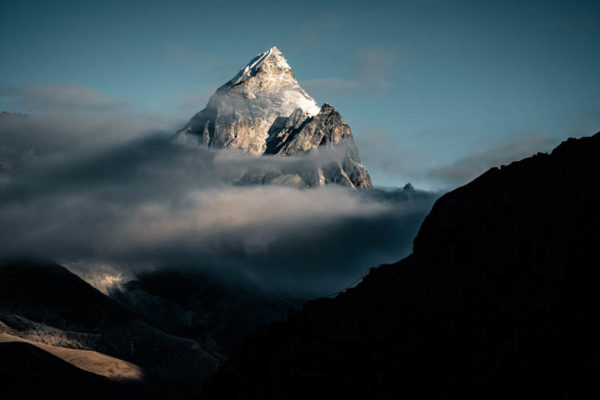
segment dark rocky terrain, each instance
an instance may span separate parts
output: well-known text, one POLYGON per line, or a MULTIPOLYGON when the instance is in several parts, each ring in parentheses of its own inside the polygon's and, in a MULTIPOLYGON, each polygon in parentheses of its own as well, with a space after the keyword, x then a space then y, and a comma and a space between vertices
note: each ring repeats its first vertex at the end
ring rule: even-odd
MULTIPOLYGON (((9 398, 129 398, 283 399, 508 398, 597 398, 600 393, 600 330, 596 327, 600 257, 596 249, 600 234, 600 133, 592 137, 566 141, 549 154, 542 154, 489 171, 472 182, 441 197, 422 225, 411 255, 398 263, 372 269, 359 285, 334 297, 311 301, 297 312, 299 303, 248 286, 242 287, 181 267, 144 273, 106 296, 63 267, 49 260, 29 257, 5 259, 0 262, 0 394, 9 398), (142 370, 142 379, 112 379, 76 367, 67 357, 56 357, 48 348, 99 352, 142 370)), ((402 195, 410 195, 414 189, 408 185, 402 195)))
POLYGON ((116 382, 82 370, 30 344, 13 342, 9 343, 0 343, 0 384, 1 382, 0 394, 6 399, 92 399, 125 398, 136 393, 133 387, 126 384, 116 382))
POLYGON ((89 332, 94 333, 115 325, 132 319, 132 314, 118 304, 107 297, 61 266, 48 259, 29 257, 27 258, 13 258, 2 260, 0 264, 0 308, 6 313, 18 314, 29 319, 42 322, 60 329, 89 332))
POLYGON ((470 183, 441 197, 420 228, 413 254, 395 264, 373 269, 358 286, 335 297, 311 301, 287 320, 256 331, 205 386, 206 399, 389 399, 406 398, 591 399, 600 397, 600 331, 598 324, 600 257, 597 246, 600 238, 600 133, 591 137, 566 141, 549 154, 539 154, 504 167, 492 169, 470 183))
MULTIPOLYGON (((243 337, 259 326, 285 317, 289 309, 297 307, 295 303, 247 289, 240 289, 198 273, 161 270, 143 274, 109 297, 100 292, 63 267, 46 258, 6 258, 0 262, 0 384, 2 394, 13 394, 20 398, 61 398, 66 394, 75 398, 125 398, 131 395, 156 398, 192 396, 199 391, 201 381, 211 374, 243 337), (67 360, 74 350, 82 352, 83 365, 98 364, 98 359, 85 351, 94 351, 132 364, 142 372, 142 379, 111 379, 81 369, 46 351, 46 348, 61 354, 68 348, 67 360), (26 382, 39 382, 31 387, 26 382)), ((96 365, 94 369, 114 376, 116 372, 109 370, 115 366, 111 364, 105 367, 96 365)))
POLYGON ((139 274, 136 279, 126 283, 123 288, 111 290, 110 296, 122 304, 139 313, 153 325, 173 335, 190 338, 196 341, 222 359, 229 355, 241 342, 249 334, 257 328, 274 321, 286 319, 289 311, 298 309, 303 301, 276 296, 251 285, 227 283, 205 273, 188 269, 176 269, 172 268, 139 274))

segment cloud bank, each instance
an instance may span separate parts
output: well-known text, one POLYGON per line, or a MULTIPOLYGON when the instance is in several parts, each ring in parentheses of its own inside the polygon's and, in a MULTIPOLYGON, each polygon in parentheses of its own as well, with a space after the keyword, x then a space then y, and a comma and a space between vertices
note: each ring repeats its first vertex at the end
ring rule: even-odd
MULTIPOLYGON (((198 268, 234 280, 251 281, 268 289, 293 295, 312 296, 328 294, 349 285, 364 274, 368 268, 399 259, 410 252, 414 235, 436 196, 429 193, 414 191, 374 191, 363 192, 333 186, 317 189, 301 189, 293 187, 244 185, 243 175, 256 170, 283 169, 291 164, 301 168, 303 163, 328 162, 338 156, 333 152, 318 152, 306 157, 257 157, 234 150, 215 151, 174 143, 167 134, 148 135, 111 145, 91 145, 84 135, 74 142, 69 135, 61 142, 59 133, 45 130, 41 123, 31 134, 41 148, 61 148, 60 157, 55 156, 22 168, 19 173, 2 183, 0 194, 0 239, 5 253, 36 253, 79 266, 109 265, 114 269, 128 272, 163 267, 198 268)), ((14 153, 22 154, 24 137, 5 137, 4 148, 22 147, 14 153)))

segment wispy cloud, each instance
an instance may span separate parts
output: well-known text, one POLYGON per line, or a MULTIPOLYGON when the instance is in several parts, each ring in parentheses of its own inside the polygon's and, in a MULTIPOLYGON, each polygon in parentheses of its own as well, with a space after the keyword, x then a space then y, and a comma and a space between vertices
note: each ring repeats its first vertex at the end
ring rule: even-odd
POLYGON ((181 94, 175 99, 176 109, 177 113, 188 118, 190 117, 205 107, 209 99, 214 92, 204 91, 206 92, 186 92, 181 94))
POLYGON ((322 34, 328 31, 336 30, 342 23, 342 19, 336 14, 329 12, 324 12, 316 14, 312 19, 307 19, 304 23, 298 26, 298 32, 300 45, 304 47, 309 47, 315 44, 319 39, 322 34))
POLYGON ((403 151, 398 142, 393 137, 390 132, 381 126, 368 125, 360 129, 360 135, 356 136, 355 140, 360 151, 361 159, 369 169, 374 168, 379 170, 387 174, 394 175, 403 171, 406 167, 403 155, 403 151))
POLYGON ((0 100, 9 110, 28 113, 45 112, 76 112, 97 113, 118 112, 127 111, 130 107, 128 102, 105 95, 91 88, 81 86, 63 85, 43 85, 27 83, 23 84, 0 86, 0 100))
POLYGON ((529 137, 506 143, 487 149, 474 152, 449 165, 433 169, 426 173, 427 177, 450 187, 465 184, 490 168, 494 166, 498 166, 507 164, 535 154, 539 152, 546 152, 552 149, 557 143, 557 139, 547 136, 538 136, 529 137))
POLYGON ((381 47, 370 47, 359 49, 354 55, 352 76, 348 78, 331 77, 306 80, 301 82, 302 86, 311 93, 327 95, 332 94, 378 95, 386 92, 393 84, 393 76, 398 73, 397 68, 399 58, 397 53, 393 50, 381 47))
POLYGON ((144 135, 150 132, 164 131, 173 133, 178 125, 173 118, 154 114, 128 113, 115 115, 109 114, 96 115, 71 113, 17 114, 2 112, 0 116, 0 178, 4 180, 8 176, 14 176, 35 168, 46 162, 55 162, 57 158, 62 158, 71 155, 121 143, 144 135))

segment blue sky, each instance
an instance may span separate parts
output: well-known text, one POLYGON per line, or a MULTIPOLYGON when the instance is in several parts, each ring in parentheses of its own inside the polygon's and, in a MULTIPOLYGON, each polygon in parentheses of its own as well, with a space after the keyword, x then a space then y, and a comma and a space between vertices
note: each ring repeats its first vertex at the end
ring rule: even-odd
POLYGON ((0 6, 0 110, 34 113, 69 112, 108 115, 128 113, 159 116, 176 124, 203 107, 208 96, 256 54, 275 45, 285 54, 299 81, 319 103, 327 102, 337 107, 352 127, 363 159, 378 185, 402 185, 409 180, 424 188, 451 187, 486 167, 549 148, 566 137, 588 135, 600 130, 600 1, 427 1, 369 2, 157 1, 0 1, 0 6))

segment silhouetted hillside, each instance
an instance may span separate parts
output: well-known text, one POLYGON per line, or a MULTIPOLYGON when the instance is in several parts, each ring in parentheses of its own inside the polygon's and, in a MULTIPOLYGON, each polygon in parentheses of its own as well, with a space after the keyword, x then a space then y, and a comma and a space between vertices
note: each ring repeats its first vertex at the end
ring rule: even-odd
MULTIPOLYGON (((16 371, 24 374, 31 363, 31 381, 54 382, 48 393, 53 394, 70 393, 71 381, 83 376, 80 388, 100 388, 106 384, 106 391, 125 390, 123 397, 131 390, 159 398, 167 396, 179 396, 197 391, 197 382, 216 369, 220 359, 191 339, 170 334, 152 325, 135 310, 129 309, 103 294, 63 267, 50 260, 30 257, 0 260, 0 341, 6 355, 15 361, 14 371, 9 374, 0 374, 0 385, 7 393, 18 392, 19 398, 36 398, 43 386, 20 385, 29 378, 20 375, 16 371), (142 381, 132 381, 125 385, 118 385, 98 375, 94 376, 79 369, 37 347, 32 347, 33 343, 55 347, 59 353, 64 349, 95 351, 133 364, 143 371, 142 381), (30 341, 23 344, 20 340, 30 341)), ((3 368, 14 369, 3 359, 1 363, 3 368)))
POLYGON ((113 291, 114 298, 108 297, 57 263, 42 257, 0 258, 0 390, 0 394, 14 394, 21 398, 73 396, 68 398, 125 398, 133 394, 147 398, 190 398, 199 391, 201 381, 212 373, 225 357, 243 338, 257 327, 285 317, 290 308, 298 308, 297 304, 251 287, 239 287, 191 270, 159 270, 141 274, 122 289, 113 291), (141 369, 141 378, 134 373, 141 369), (25 385, 37 381, 38 385, 25 385), (134 365, 123 367, 127 362, 134 365))
POLYGON ((117 303, 104 295, 65 268, 48 259, 28 257, 30 258, 15 258, 0 260, 0 311, 15 313, 23 317, 61 329, 69 329, 93 333, 98 332, 116 323, 131 320, 133 315, 117 303))
POLYGON ((285 318, 290 310, 297 310, 301 304, 300 300, 289 299, 269 293, 249 283, 243 284, 228 283, 207 273, 187 268, 178 269, 172 268, 142 273, 122 288, 113 290, 111 296, 129 308, 139 313, 153 325, 170 334, 193 339, 206 348, 212 349, 215 354, 226 356, 238 346, 244 338, 258 327, 285 318))
POLYGON ((372 270, 359 285, 333 299, 322 299, 307 303, 303 310, 250 336, 236 355, 222 367, 206 387, 206 397, 213 399, 281 399, 526 398, 596 398, 600 397, 600 330, 597 325, 600 302, 600 257, 597 247, 600 240, 600 133, 592 137, 565 141, 549 155, 543 153, 501 168, 493 168, 474 181, 441 197, 423 224, 414 244, 414 254, 397 263, 372 270))

